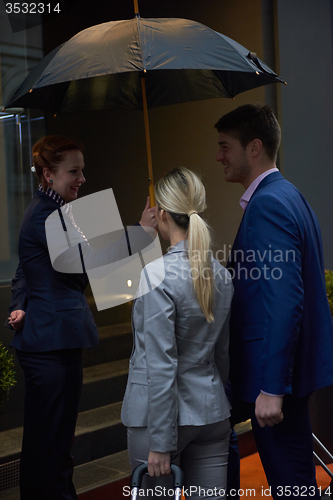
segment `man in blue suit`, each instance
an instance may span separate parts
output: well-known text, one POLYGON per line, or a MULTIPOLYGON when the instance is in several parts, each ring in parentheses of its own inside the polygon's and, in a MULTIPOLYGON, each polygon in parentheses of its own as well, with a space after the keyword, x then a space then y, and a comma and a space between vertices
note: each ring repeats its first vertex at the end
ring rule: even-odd
POLYGON ((230 332, 230 378, 233 394, 234 421, 251 418, 254 437, 274 499, 306 497, 319 498, 313 461, 312 434, 308 405, 309 397, 316 389, 333 384, 333 326, 326 293, 321 235, 318 221, 314 213, 300 192, 284 178, 276 167, 276 160, 281 134, 279 125, 273 111, 268 106, 244 105, 223 116, 215 126, 219 133, 219 150, 215 159, 223 164, 226 182, 240 182, 246 190, 240 201, 244 214, 229 259, 229 269, 232 274, 235 292, 232 304, 230 332))

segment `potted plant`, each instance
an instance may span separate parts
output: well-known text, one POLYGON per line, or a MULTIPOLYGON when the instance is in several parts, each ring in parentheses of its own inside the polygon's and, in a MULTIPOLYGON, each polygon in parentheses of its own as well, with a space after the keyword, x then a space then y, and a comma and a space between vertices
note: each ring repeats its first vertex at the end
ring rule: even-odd
POLYGON ((0 410, 4 403, 8 398, 9 392, 12 386, 14 386, 16 382, 14 376, 15 373, 13 369, 14 368, 13 355, 9 354, 7 349, 3 345, 0 341, 0 410))
POLYGON ((332 316, 333 318, 333 271, 331 270, 325 270, 325 276, 326 286, 328 301, 329 303, 332 316))

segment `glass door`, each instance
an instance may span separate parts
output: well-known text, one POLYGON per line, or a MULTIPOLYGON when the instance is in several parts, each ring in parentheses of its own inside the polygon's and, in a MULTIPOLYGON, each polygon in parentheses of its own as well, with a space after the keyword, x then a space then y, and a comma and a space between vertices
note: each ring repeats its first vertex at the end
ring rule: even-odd
POLYGON ((14 276, 18 261, 17 250, 19 229, 24 212, 32 197, 36 186, 36 182, 31 171, 31 150, 32 144, 45 134, 45 121, 43 116, 34 115, 22 109, 0 112, 0 235, 0 284, 7 284, 14 276))

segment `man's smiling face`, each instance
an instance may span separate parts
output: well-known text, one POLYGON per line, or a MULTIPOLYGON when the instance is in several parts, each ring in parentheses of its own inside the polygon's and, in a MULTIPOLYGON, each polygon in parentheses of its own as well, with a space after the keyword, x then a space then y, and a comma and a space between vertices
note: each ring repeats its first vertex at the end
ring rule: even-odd
POLYGON ((251 143, 245 148, 241 145, 240 141, 233 136, 221 131, 219 135, 218 145, 219 143, 219 150, 216 156, 216 161, 221 162, 224 168, 225 178, 226 182, 234 182, 243 184, 246 183, 251 174, 251 168, 249 164, 249 151, 251 147, 251 143))

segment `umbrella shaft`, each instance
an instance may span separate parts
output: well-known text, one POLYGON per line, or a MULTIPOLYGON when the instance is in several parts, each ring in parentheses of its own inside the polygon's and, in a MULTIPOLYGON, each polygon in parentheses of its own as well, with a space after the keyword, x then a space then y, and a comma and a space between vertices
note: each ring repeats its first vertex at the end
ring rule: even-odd
POLYGON ((150 136, 149 123, 147 102, 146 89, 144 73, 142 73, 141 76, 142 95, 143 103, 143 109, 144 119, 145 133, 147 156, 148 163, 149 185, 149 189, 150 203, 151 207, 155 205, 154 186, 153 178, 152 161, 151 147, 150 136))
POLYGON ((138 0, 134 0, 134 7, 135 15, 139 15, 139 13, 138 0))

